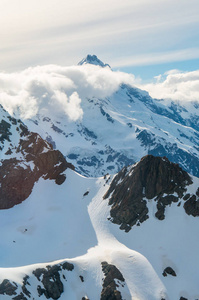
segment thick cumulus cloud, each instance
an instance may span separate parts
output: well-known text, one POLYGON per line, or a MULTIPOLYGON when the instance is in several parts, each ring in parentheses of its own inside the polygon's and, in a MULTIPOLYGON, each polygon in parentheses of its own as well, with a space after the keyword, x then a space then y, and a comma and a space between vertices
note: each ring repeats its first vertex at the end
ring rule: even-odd
POLYGON ((199 102, 199 70, 190 72, 181 72, 178 70, 172 70, 162 75, 157 76, 154 83, 140 85, 139 87, 148 91, 152 97, 160 99, 168 99, 175 100, 186 103, 187 102, 199 102))
POLYGON ((189 103, 193 101, 199 102, 199 70, 192 72, 181 72, 177 70, 172 70, 162 75, 156 76, 154 83, 143 84, 140 80, 136 80, 134 76, 126 73, 118 72, 113 72, 109 67, 103 68, 97 66, 89 65, 65 67, 54 65, 48 65, 46 66, 40 66, 33 68, 29 68, 21 72, 15 73, 0 73, 0 103, 10 114, 14 114, 22 119, 34 117, 38 113, 45 115, 60 113, 65 113, 69 120, 76 121, 83 117, 83 105, 84 99, 93 97, 104 98, 109 96, 116 91, 122 83, 134 85, 144 90, 148 91, 153 98, 174 100, 189 103))
POLYGON ((133 84, 135 80, 134 76, 119 72, 112 72, 110 68, 102 68, 97 66, 87 65, 82 66, 62 67, 54 65, 49 65, 45 66, 40 66, 33 68, 29 68, 21 72, 8 74, 6 73, 0 73, 0 102, 3 106, 10 114, 14 113, 21 118, 29 118, 33 117, 38 113, 44 114, 49 113, 64 112, 70 121, 75 121, 83 117, 82 101, 87 97, 95 97, 102 98, 109 96, 116 91, 121 83, 126 83, 133 84))

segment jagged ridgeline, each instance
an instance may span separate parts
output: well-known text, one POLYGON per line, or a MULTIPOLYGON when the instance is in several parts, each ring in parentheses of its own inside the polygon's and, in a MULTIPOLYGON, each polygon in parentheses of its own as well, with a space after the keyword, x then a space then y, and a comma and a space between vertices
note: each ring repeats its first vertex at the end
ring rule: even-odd
POLYGON ((149 202, 153 199, 156 209, 154 213, 156 218, 160 220, 165 220, 165 208, 171 206, 172 203, 176 203, 177 206, 183 205, 186 213, 193 216, 199 216, 199 209, 198 205, 199 199, 199 187, 195 188, 194 192, 190 193, 188 189, 192 188, 193 183, 192 179, 188 173, 180 168, 178 164, 171 163, 166 157, 160 158, 149 155, 142 158, 135 166, 123 168, 114 178, 110 185, 110 187, 104 197, 104 199, 109 198, 109 204, 111 207, 110 214, 112 222, 120 225, 120 229, 125 230, 127 233, 134 225, 138 226, 149 218, 149 210, 147 204, 149 202))
MULTIPOLYGON (((80 270, 77 274, 76 267, 78 270, 78 266, 68 262, 64 261, 63 263, 52 265, 48 265, 41 268, 34 269, 29 275, 24 275, 22 280, 22 284, 20 285, 15 282, 4 279, 0 286, 0 295, 10 296, 14 300, 20 300, 35 299, 32 297, 37 297, 38 299, 43 296, 45 300, 46 299, 61 299, 62 295, 64 295, 64 291, 71 288, 71 277, 73 277, 73 281, 79 281, 79 285, 80 291, 84 287, 87 277, 82 276, 80 270), (33 290, 33 285, 35 287, 33 290)), ((122 296, 118 288, 119 286, 124 287, 126 283, 124 278, 120 271, 113 265, 107 263, 106 261, 101 262, 101 266, 103 274, 103 284, 101 292, 99 296, 101 300, 106 300, 110 299, 115 300, 122 300, 122 296)), ((90 300, 83 291, 80 300, 90 300)), ((77 292, 77 294, 81 294, 81 292, 77 292)), ((78 284, 73 282, 72 284, 78 284)), ((100 268, 100 262, 99 265, 100 268)))
MULTIPOLYGON (((112 71, 111 68, 100 60, 94 55, 89 55, 74 68, 74 76, 66 75, 65 79, 73 81, 75 87, 73 91, 78 93, 78 95, 81 100, 80 106, 82 110, 82 118, 72 122, 67 117, 64 112, 59 112, 48 110, 39 111, 37 115, 28 120, 23 120, 32 131, 40 134, 42 138, 48 141, 53 145, 54 149, 59 149, 70 163, 71 162, 79 173, 88 177, 95 177, 102 176, 107 173, 114 174, 118 172, 124 167, 138 162, 141 158, 147 154, 164 157, 165 156, 171 161, 178 164, 189 173, 195 176, 199 176, 199 107, 197 103, 191 102, 187 103, 178 101, 166 101, 162 99, 153 99, 147 92, 125 82, 117 83, 117 72, 112 71), (82 80, 75 80, 75 74, 82 80), (93 86, 90 79, 93 78, 93 86)), ((53 70, 58 79, 63 77, 63 73, 53 70)), ((40 89, 46 91, 45 83, 40 82, 40 89)), ((62 82, 60 82, 60 91, 63 92, 62 82)), ((68 95, 66 91, 66 96, 70 96, 71 90, 68 95)))
MULTIPOLYGON (((85 178, 68 169, 66 181, 61 185, 57 185, 49 179, 49 188, 64 188, 60 194, 56 194, 56 199, 47 199, 44 210, 40 202, 41 217, 42 221, 38 233, 40 238, 42 229, 46 230, 46 226, 52 226, 48 229, 51 233, 53 227, 60 221, 62 230, 56 230, 56 237, 52 236, 53 240, 60 236, 61 240, 56 244, 66 243, 65 254, 69 253, 69 249, 73 247, 73 251, 81 251, 82 243, 89 243, 92 239, 91 226, 98 237, 98 247, 95 238, 92 246, 86 254, 69 259, 48 263, 41 263, 11 270, 2 269, 4 273, 0 273, 0 294, 3 299, 25 300, 46 299, 77 299, 83 299, 120 300, 137 298, 147 300, 188 299, 186 295, 197 295, 197 277, 189 283, 189 279, 193 274, 198 274, 197 258, 198 254, 195 236, 199 226, 198 222, 199 210, 198 206, 199 194, 199 179, 190 175, 176 164, 170 162, 167 158, 155 157, 151 155, 146 155, 137 164, 124 168, 114 176, 107 175, 99 179, 91 179, 85 178), (54 208, 51 220, 52 225, 48 223, 43 223, 54 208), (72 229, 75 233, 73 237, 73 243, 70 238, 72 229), (191 250, 191 257, 186 260, 186 256, 191 250), (88 217, 86 221, 85 209, 88 217), (171 287, 176 284, 175 290, 171 287), (78 237, 76 229, 80 232, 78 237), (59 205, 62 197, 61 208, 59 205), (62 213, 65 218, 63 223, 62 213), (182 282, 187 284, 182 287, 182 282), (189 243, 185 242, 188 237, 189 243)), ((29 219, 36 226, 31 209, 27 206, 27 213, 26 230, 20 223, 11 235, 18 236, 11 251, 17 258, 22 251, 27 239, 32 238, 33 242, 38 240, 31 228, 29 219), (15 234, 20 229, 20 235, 15 234)), ((50 251, 45 245, 49 237, 48 235, 42 248, 44 251, 50 251)), ((9 241, 9 229, 5 239, 9 241)), ((5 243, 3 236, 0 242, 5 243)), ((37 219, 38 227, 41 220, 37 219)), ((37 258, 42 254, 36 254, 37 258)))
MULTIPOLYGON (((108 93, 92 86, 87 91, 88 81, 84 81, 87 75, 92 79, 104 74, 106 79, 113 80, 115 76, 109 65, 105 64, 94 55, 89 55, 73 69, 73 76, 69 81, 74 83, 72 92, 81 107, 83 117, 72 121, 64 111, 50 105, 46 108, 49 99, 55 97, 57 90, 49 94, 44 82, 39 82, 40 89, 32 88, 37 95, 46 100, 36 116, 23 120, 16 118, 0 107, 0 226, 1 230, 0 253, 0 299, 11 300, 66 299, 95 300, 163 300, 174 299, 178 300, 199 299, 198 280, 199 276, 198 243, 197 236, 199 229, 199 179, 194 176, 199 176, 199 105, 190 102, 189 107, 179 102, 167 102, 151 98, 148 93, 122 82, 108 93), (79 82, 85 83, 82 95, 79 82), (75 82, 76 77, 74 72, 78 72, 79 81, 75 82)), ((70 72, 60 72, 61 68, 52 67, 60 87, 60 92, 64 99, 72 100, 62 85, 70 72)))
POLYGON ((0 135, 1 133, 0 142, 1 157, 0 174, 0 182, 1 186, 0 191, 0 209, 5 209, 10 208, 28 198, 32 191, 34 184, 42 177, 46 179, 54 179, 57 184, 63 184, 66 175, 62 174, 68 167, 74 169, 73 165, 67 162, 62 154, 59 150, 54 150, 51 144, 44 140, 36 133, 30 132, 27 127, 21 120, 11 117, 0 105, 0 113, 1 117, 0 126, 0 135))

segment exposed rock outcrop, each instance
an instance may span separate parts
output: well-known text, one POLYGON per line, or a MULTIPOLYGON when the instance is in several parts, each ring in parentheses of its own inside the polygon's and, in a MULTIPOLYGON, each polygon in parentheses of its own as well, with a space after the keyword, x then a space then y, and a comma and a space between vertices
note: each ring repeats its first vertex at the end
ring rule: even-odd
POLYGON ((105 276, 103 283, 103 287, 100 300, 122 300, 122 297, 120 291, 117 290, 118 284, 119 282, 122 286, 123 285, 125 281, 122 274, 121 273, 116 267, 116 266, 109 264, 106 262, 102 262, 102 270, 105 276), (117 284, 116 282, 117 279, 117 284))
POLYGON ((34 289, 29 282, 29 277, 27 274, 23 279, 22 285, 18 285, 14 282, 10 282, 8 279, 4 279, 0 286, 0 294, 2 295, 15 296, 11 299, 18 300, 26 300, 30 298, 34 299, 33 295, 38 295, 36 299, 44 295, 46 299, 52 299, 56 300, 59 299, 64 291, 63 279, 64 277, 66 282, 66 277, 62 272, 73 271, 74 265, 65 261, 63 264, 54 265, 50 266, 49 265, 44 268, 38 268, 32 272, 32 276, 35 277, 38 282, 37 291, 33 290, 34 289))
POLYGON ((54 267, 47 266, 47 269, 43 268, 41 269, 36 269, 33 273, 42 284, 44 286, 38 285, 37 289, 39 296, 42 296, 44 294, 47 299, 51 298, 54 299, 59 299, 64 290, 62 280, 61 282, 60 275, 61 267, 58 265, 52 266, 54 267))
POLYGON ((174 268, 172 268, 169 266, 165 268, 163 272, 163 276, 166 277, 168 275, 170 275, 176 277, 177 276, 175 271, 172 269, 174 268))
MULTIPOLYGON (((128 168, 126 167, 121 170, 114 178, 107 193, 104 195, 104 199, 109 198, 109 205, 111 205, 110 213, 112 222, 120 225, 120 228, 128 232, 133 225, 138 225, 148 219, 148 213, 147 200, 154 199, 157 203, 157 210, 155 215, 159 220, 163 220, 165 217, 165 207, 173 202, 177 202, 185 195, 188 185, 192 184, 192 180, 188 173, 181 169, 178 164, 171 163, 167 158, 155 157, 151 155, 144 156, 140 162, 133 166, 128 168)), ((185 210, 194 216, 193 209, 196 216, 199 212, 198 205, 195 197, 192 196, 185 205, 185 210)))
POLYGON ((15 158, 10 158, 12 159, 3 160, 0 169, 0 181, 1 185, 0 192, 0 209, 4 209, 13 207, 15 205, 20 203, 24 200, 29 196, 31 192, 35 182, 38 178, 34 176, 34 174, 29 165, 25 165, 23 161, 18 160, 15 158))
POLYGON ((189 194, 185 195, 186 202, 184 204, 184 208, 187 214, 190 215, 195 216, 193 217, 199 216, 199 196, 196 192, 196 195, 191 195, 189 194))
POLYGON ((8 295, 10 296, 18 294, 16 292, 17 288, 17 284, 13 282, 12 284, 8 279, 4 279, 2 283, 0 285, 0 294, 3 295, 8 295))
POLYGON ((73 165, 67 162, 61 152, 53 149, 52 145, 45 141, 36 133, 30 132, 26 126, 22 122, 11 117, 7 117, 7 121, 2 120, 0 124, 0 129, 1 137, 0 141, 2 146, 1 151, 3 152, 5 147, 6 159, 2 159, 0 162, 0 209, 5 209, 13 207, 13 206, 22 202, 30 195, 35 182, 41 177, 45 179, 53 179, 59 185, 65 181, 66 177, 63 173, 67 168, 75 169, 73 165), (15 145, 11 142, 10 137, 14 132, 15 136, 15 145), (6 142, 8 143, 6 148, 6 142))

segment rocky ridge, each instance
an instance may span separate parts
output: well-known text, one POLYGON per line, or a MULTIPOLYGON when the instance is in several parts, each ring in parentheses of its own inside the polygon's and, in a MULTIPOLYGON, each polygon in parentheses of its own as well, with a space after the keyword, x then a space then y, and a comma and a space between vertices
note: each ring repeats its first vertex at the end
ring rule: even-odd
MULTIPOLYGON (((182 289, 180 281, 186 282, 191 277, 189 269, 187 274, 179 263, 192 246, 184 244, 184 235, 181 231, 187 226, 191 230, 187 232, 188 237, 193 230, 197 233, 197 218, 192 217, 197 214, 198 188, 199 182, 184 171, 176 164, 170 163, 167 158, 154 157, 150 155, 144 157, 140 162, 133 166, 124 169, 110 181, 113 176, 108 175, 100 179, 98 196, 92 194, 96 186, 95 182, 89 190, 85 188, 91 179, 83 178, 70 170, 67 175, 70 184, 65 183, 62 196, 64 200, 59 213, 55 216, 58 211, 54 204, 54 194, 52 203, 44 209, 51 214, 50 222, 61 223, 60 229, 55 231, 55 235, 63 235, 63 224, 67 226, 70 213, 73 220, 76 215, 75 226, 81 224, 88 228, 85 217, 81 223, 82 206, 93 201, 89 209, 90 219, 96 230, 101 240, 105 235, 105 240, 99 241, 102 246, 92 247, 85 256, 67 259, 60 263, 50 263, 17 268, 10 271, 2 271, 0 283, 0 294, 3 299, 25 300, 48 299, 76 298, 84 300, 88 299, 121 300, 139 294, 138 299, 151 299, 158 300, 169 299, 163 285, 167 286, 170 294, 168 282, 176 280, 177 284, 176 293, 172 299, 181 299, 189 290, 190 295, 197 294, 186 287, 182 289), (78 185, 81 190, 78 198, 73 198, 68 189, 71 184, 70 174, 81 178, 78 185), (115 216, 111 216, 111 221, 121 226, 128 234, 108 222, 107 217, 109 212, 108 199, 113 201, 110 211, 115 204, 115 216), (178 209, 182 217, 174 228, 169 224, 172 219, 168 217, 171 204, 174 211, 172 224, 175 224, 178 209), (186 216, 186 220, 195 221, 196 229, 189 225, 193 222, 181 223, 186 210, 186 205, 188 205, 191 217, 186 216), (23 271, 23 279, 21 274, 16 281, 11 272, 17 273, 23 271), (180 259, 175 259, 175 241, 178 241, 180 250, 176 249, 176 254, 180 259), (149 225, 147 233, 143 232, 147 228, 140 223, 147 221, 149 225), (152 205, 155 213, 149 217, 149 209, 152 205), (71 199, 78 204, 73 211, 73 204, 67 199, 71 199), (143 254, 145 243, 150 250, 143 254), (173 249, 169 252, 164 250, 167 245, 173 249), (60 218, 63 213, 66 223, 60 218), (129 230, 136 225, 141 225, 133 230, 129 230), (178 235, 183 236, 183 241, 178 239, 178 235), (107 198, 102 199, 105 190, 107 198), (71 204, 68 215, 68 203, 71 204), (80 206, 80 215, 76 214, 80 206), (85 185, 82 185, 81 180, 85 180, 85 185), (149 227, 153 221, 155 226, 149 227), (157 223, 161 223, 157 231, 157 223), (196 198, 193 206, 194 194, 196 198), (159 250, 161 255, 156 255, 159 250), (164 233, 168 231, 168 237, 164 233), (153 238, 159 241, 155 243, 153 238), (124 244, 129 242, 131 246, 124 244), (135 251, 129 250, 135 247, 135 251), (154 276, 157 271, 158 277, 154 276), (143 282, 146 283, 143 289, 143 282), (157 267, 153 271, 153 266, 157 267), (183 228, 180 232, 179 228, 183 228)), ((28 216, 28 227, 18 227, 21 231, 20 238, 8 244, 16 251, 22 240, 22 235, 32 239, 32 234, 28 216)), ((69 241, 70 229, 68 234, 64 235, 63 243, 56 243, 55 250, 58 245, 71 245, 69 241)), ((77 177, 71 189, 74 194, 77 177)), ((42 211, 42 226, 46 215, 42 211)), ((41 236, 41 227, 38 234, 41 236)), ((57 191, 60 187, 56 185, 57 191)))
MULTIPOLYGON (((53 299, 55 300, 60 299, 63 293, 67 298, 67 289, 70 281, 71 281, 70 277, 74 277, 79 278, 79 285, 84 286, 87 282, 87 276, 82 276, 80 271, 76 269, 76 265, 68 261, 64 261, 63 263, 48 265, 39 268, 33 269, 31 273, 25 274, 22 279, 20 284, 10 280, 4 279, 0 284, 0 295, 5 296, 9 296, 14 300, 26 300, 30 299, 32 300, 39 298, 43 296, 47 299, 53 299)), ((120 286, 124 287, 125 283, 125 279, 119 270, 115 266, 103 261, 101 263, 102 269, 104 276, 101 291, 100 300, 122 300, 122 297, 120 291, 116 289, 120 286)), ((80 299, 84 300, 89 299, 83 292, 80 299)))
POLYGON ((59 150, 54 150, 51 144, 44 140, 36 133, 30 132, 26 126, 21 121, 9 116, 7 112, 1 107, 1 113, 3 113, 2 119, 0 125, 0 135, 1 133, 0 142, 1 155, 0 166, 0 209, 5 209, 13 207, 13 206, 22 202, 30 195, 35 182, 41 177, 45 179, 53 179, 58 184, 62 184, 65 179, 65 175, 61 173, 68 168, 74 169, 73 165, 67 162, 62 154, 59 150))
POLYGON ((190 194, 187 190, 189 186, 193 183, 191 176, 186 172, 180 168, 178 164, 171 163, 166 157, 155 157, 151 155, 144 156, 140 162, 131 167, 125 167, 116 175, 110 185, 110 187, 104 197, 104 199, 108 199, 111 208, 110 213, 110 220, 114 223, 120 225, 120 229, 125 230, 127 233, 134 225, 138 226, 149 218, 147 202, 153 199, 156 204, 156 208, 155 217, 161 220, 165 220, 165 208, 175 202, 179 206, 183 204, 185 212, 189 215, 195 216, 199 216, 199 187, 194 193, 190 194))
POLYGON ((64 286, 63 281, 67 282, 68 271, 73 271, 74 265, 68 262, 64 262, 63 264, 53 265, 48 265, 43 268, 38 268, 32 271, 32 273, 23 277, 21 286, 15 282, 12 282, 7 279, 3 280, 0 285, 0 295, 5 295, 12 296, 12 300, 23 300, 34 299, 36 294, 38 298, 44 295, 46 299, 55 299, 53 300, 59 299, 64 291, 64 286), (34 286, 36 286, 36 290, 33 290, 30 282, 34 282, 34 286))
POLYGON ((46 115, 41 113, 29 120, 23 120, 32 131, 36 131, 46 140, 50 141, 53 145, 54 149, 59 149, 75 167, 78 172, 83 175, 89 177, 98 177, 108 173, 114 174, 118 172, 124 167, 139 161, 144 155, 149 154, 156 156, 166 157, 171 161, 178 164, 189 173, 195 176, 199 176, 199 147, 198 106, 192 104, 193 109, 189 112, 186 108, 179 104, 172 103, 167 106, 164 101, 151 98, 148 93, 126 84, 121 84, 116 91, 107 97, 88 96, 84 94, 82 97, 81 107, 84 113, 83 118, 75 122, 68 122, 66 116, 47 113, 46 115), (118 137, 120 137, 120 141, 118 144, 118 137))
POLYGON ((108 262, 103 262, 101 263, 103 272, 105 276, 104 280, 103 281, 103 287, 100 300, 108 300, 106 299, 113 300, 122 300, 122 298, 121 293, 116 289, 118 288, 120 284, 124 288, 125 280, 123 276, 120 271, 116 268, 116 266, 106 263, 108 262), (117 279, 117 283, 115 282, 117 279))
POLYGON ((91 55, 89 54, 79 62, 78 65, 82 65, 86 64, 97 65, 101 67, 107 67, 111 68, 110 67, 108 64, 104 64, 96 55, 91 55))

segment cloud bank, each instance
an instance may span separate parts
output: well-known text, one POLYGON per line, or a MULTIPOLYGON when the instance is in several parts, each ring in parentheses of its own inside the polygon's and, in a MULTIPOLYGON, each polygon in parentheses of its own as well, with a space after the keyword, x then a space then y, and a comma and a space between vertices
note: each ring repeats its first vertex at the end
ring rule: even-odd
POLYGON ((178 70, 171 70, 162 75, 160 75, 155 78, 155 82, 147 84, 143 84, 139 85, 139 87, 148 91, 153 98, 166 99, 176 100, 184 103, 193 101, 199 102, 199 70, 194 71, 190 72, 181 72, 178 70))
POLYGON ((123 83, 133 84, 135 81, 135 76, 119 72, 113 72, 108 68, 102 68, 97 66, 87 65, 82 66, 62 67, 55 65, 49 65, 45 66, 40 66, 33 68, 29 68, 21 72, 13 73, 0 73, 0 103, 10 114, 15 115, 23 119, 31 118, 38 114, 51 114, 64 112, 70 121, 76 121, 83 117, 82 101, 87 97, 92 98, 92 97, 103 98, 107 97, 117 90, 120 84, 123 83))
POLYGON ((199 102, 199 70, 192 72, 187 72, 183 73, 178 70, 172 70, 162 75, 157 76, 152 83, 144 84, 140 79, 136 79, 134 75, 121 72, 114 72, 109 68, 102 68, 98 66, 90 65, 63 67, 55 65, 47 65, 33 68, 29 68, 21 72, 15 73, 0 73, 0 103, 10 114, 23 119, 32 118, 37 114, 50 115, 64 113, 70 121, 76 121, 83 118, 83 113, 84 99, 93 97, 104 98, 111 96, 119 87, 123 83, 138 87, 143 90, 147 90, 153 98, 164 99, 169 99, 175 101, 180 101, 184 103, 189 103, 193 101, 199 102))

